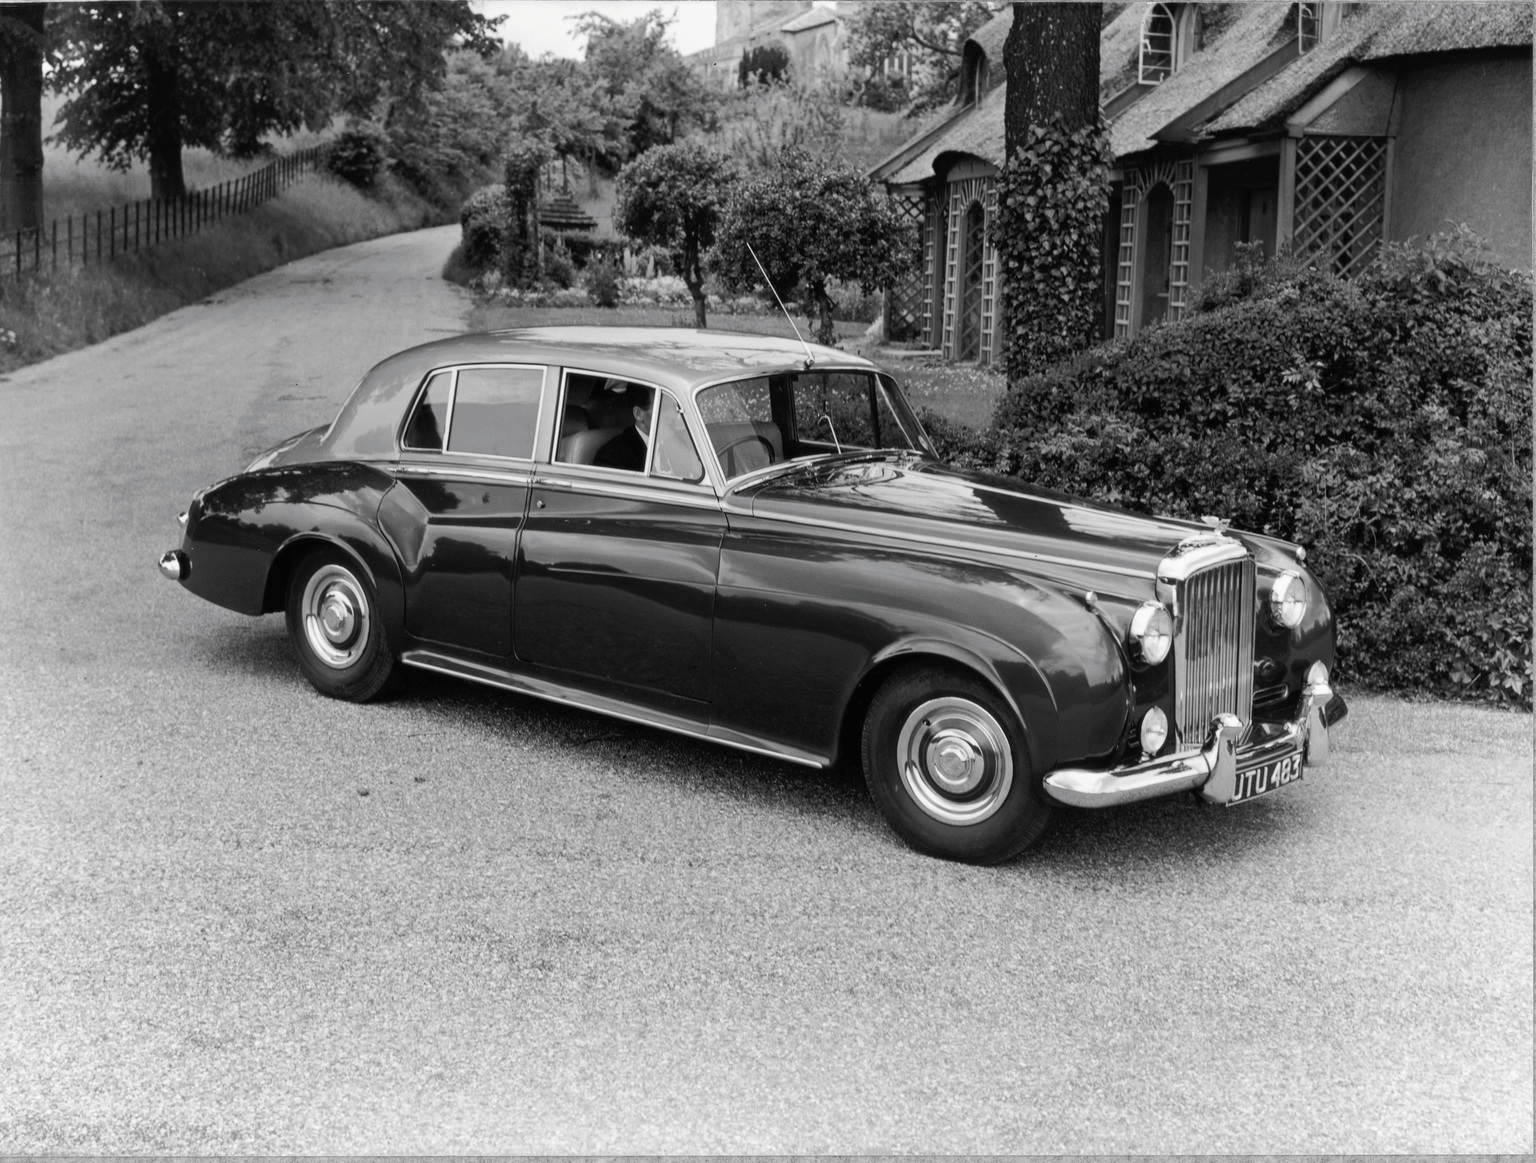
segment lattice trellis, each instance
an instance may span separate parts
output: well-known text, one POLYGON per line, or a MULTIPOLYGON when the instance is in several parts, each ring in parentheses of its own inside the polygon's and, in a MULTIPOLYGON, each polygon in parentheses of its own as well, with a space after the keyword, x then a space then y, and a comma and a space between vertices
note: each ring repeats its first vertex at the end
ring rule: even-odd
POLYGON ((1130 337, 1134 321, 1133 304, 1136 285, 1136 261, 1145 241, 1138 238, 1141 203, 1149 191, 1160 183, 1169 186, 1173 196, 1172 245, 1170 259, 1168 321, 1182 320, 1188 303, 1190 239, 1192 226, 1193 166, 1192 160, 1165 159, 1155 164, 1128 172, 1123 190, 1117 271, 1114 331, 1115 337, 1130 337))
POLYGON ((992 238, 992 225, 996 222, 997 200, 997 182, 987 181, 983 203, 985 218, 982 291, 980 358, 985 367, 993 363, 994 339, 999 323, 1001 297, 1000 292, 1000 266, 997 248, 992 238))
POLYGON ((917 269, 888 290, 886 294, 886 336, 892 342, 903 342, 920 336, 926 327, 925 305, 931 300, 926 285, 931 240, 926 236, 930 225, 927 199, 920 191, 893 195, 893 202, 917 228, 917 269))
POLYGON ((973 202, 966 210, 963 227, 962 256, 959 284, 958 335, 956 340, 957 358, 963 360, 978 358, 981 353, 981 325, 985 240, 985 212, 980 203, 973 202))
POLYGON ((994 247, 986 238, 988 232, 986 228, 995 207, 995 181, 989 177, 965 179, 948 183, 949 210, 945 241, 946 255, 944 267, 943 298, 942 355, 947 360, 966 358, 958 354, 962 263, 965 257, 963 242, 968 207, 975 202, 981 203, 983 211, 981 255, 983 292, 983 316, 980 329, 980 354, 984 360, 990 353, 991 321, 985 316, 988 300, 995 304, 995 264, 994 247))
POLYGON ((1371 260, 1382 238, 1386 195, 1386 140, 1381 138, 1307 136, 1297 143, 1294 212, 1291 244, 1294 254, 1326 257, 1334 273, 1345 277, 1355 274, 1371 260))

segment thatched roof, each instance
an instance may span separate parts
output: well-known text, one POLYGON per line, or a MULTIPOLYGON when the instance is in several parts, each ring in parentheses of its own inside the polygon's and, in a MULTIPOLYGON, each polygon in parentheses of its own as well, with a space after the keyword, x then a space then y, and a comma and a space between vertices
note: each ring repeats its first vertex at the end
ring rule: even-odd
POLYGON ((1322 87, 1350 65, 1399 57, 1484 49, 1531 47, 1533 6, 1528 3, 1490 3, 1382 0, 1365 5, 1346 17, 1335 33, 1308 53, 1246 95, 1203 127, 1208 135, 1255 131, 1278 126, 1322 87))
POLYGON ((1260 62, 1283 42, 1287 3, 1256 3, 1237 6, 1233 17, 1223 30, 1210 34, 1206 47, 1192 56, 1181 68, 1130 106, 1110 127, 1110 142, 1113 155, 1118 158, 1156 147, 1155 133, 1260 62))

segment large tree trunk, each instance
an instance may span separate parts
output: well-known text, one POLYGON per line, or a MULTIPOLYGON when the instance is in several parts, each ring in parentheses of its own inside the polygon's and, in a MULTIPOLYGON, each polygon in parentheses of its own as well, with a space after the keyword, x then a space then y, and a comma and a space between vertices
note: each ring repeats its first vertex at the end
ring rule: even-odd
POLYGON ((1099 78, 1102 5, 1098 3, 1014 2, 1014 20, 1003 49, 1007 78, 1005 117, 1006 156, 1013 157, 1020 147, 1028 126, 1047 122, 1053 114, 1061 116, 1068 131, 1095 123, 1099 113, 1099 78))
POLYGON ((186 196, 186 190, 182 162, 182 122, 180 74, 180 31, 174 24, 162 41, 144 46, 146 82, 146 101, 149 125, 146 142, 151 182, 151 193, 154 198, 180 199, 186 196))
POLYGON ((697 242, 690 241, 685 247, 682 276, 694 302, 695 326, 701 329, 707 328, 706 313, 706 297, 703 289, 704 279, 701 264, 700 248, 697 242))
POLYGON ((1005 140, 1007 159, 999 180, 997 217, 992 225, 1003 275, 1001 285, 1003 354, 1010 381, 1033 375, 1093 344, 1099 337, 1103 311, 1102 240, 1108 201, 1108 152, 1099 103, 1101 3, 1016 3, 1004 51, 1006 69, 1005 140))
POLYGON ((43 226, 43 158, 42 135, 43 43, 46 4, 42 3, 0 3, 0 229, 11 231, 43 226))

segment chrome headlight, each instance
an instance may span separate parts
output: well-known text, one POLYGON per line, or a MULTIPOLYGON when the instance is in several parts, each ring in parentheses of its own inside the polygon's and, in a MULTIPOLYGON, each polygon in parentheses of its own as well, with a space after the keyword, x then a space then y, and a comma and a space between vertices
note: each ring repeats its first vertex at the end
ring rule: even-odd
POLYGON ((1305 616, 1309 600, 1308 588, 1305 580, 1300 574, 1286 570, 1277 577, 1270 590, 1269 601, 1270 616, 1278 627, 1292 629, 1299 625, 1305 616))
POLYGON ((1135 612, 1131 621, 1128 644, 1133 661, 1148 664, 1157 664, 1166 658, 1171 648, 1173 636, 1173 619, 1166 607, 1157 602, 1144 602, 1135 612))

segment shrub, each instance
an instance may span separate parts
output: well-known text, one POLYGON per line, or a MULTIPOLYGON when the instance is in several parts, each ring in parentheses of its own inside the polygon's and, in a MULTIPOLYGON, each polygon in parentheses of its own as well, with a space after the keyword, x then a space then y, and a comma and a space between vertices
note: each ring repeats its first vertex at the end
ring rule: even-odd
POLYGON ((1219 513, 1237 526, 1299 541, 1329 593, 1339 620, 1340 675, 1395 689, 1416 688, 1531 705, 1531 279, 1497 269, 1468 231, 1414 247, 1389 246, 1368 273, 1350 283, 1290 260, 1260 266, 1251 254, 1209 289, 1191 319, 1101 346, 1042 374, 1015 381, 996 410, 997 431, 985 437, 945 434, 961 457, 1035 482, 1141 509, 1192 517, 1219 513))
POLYGON ((325 154, 325 167, 337 177, 360 189, 367 190, 374 186, 388 164, 389 141, 381 130, 372 126, 361 126, 345 130, 328 144, 325 154))
POLYGON ((615 308, 619 304, 622 286, 622 278, 619 268, 611 262, 605 260, 590 264, 586 272, 587 293, 593 304, 601 308, 615 308))
POLYGON ((478 189, 465 201, 460 214, 462 233, 462 263, 478 272, 496 269, 500 264, 501 238, 510 206, 504 184, 495 184, 478 189))
POLYGON ((576 280, 576 267, 570 255, 559 244, 550 244, 550 239, 546 237, 546 247, 542 262, 544 280, 553 287, 561 289, 571 288, 576 280))

